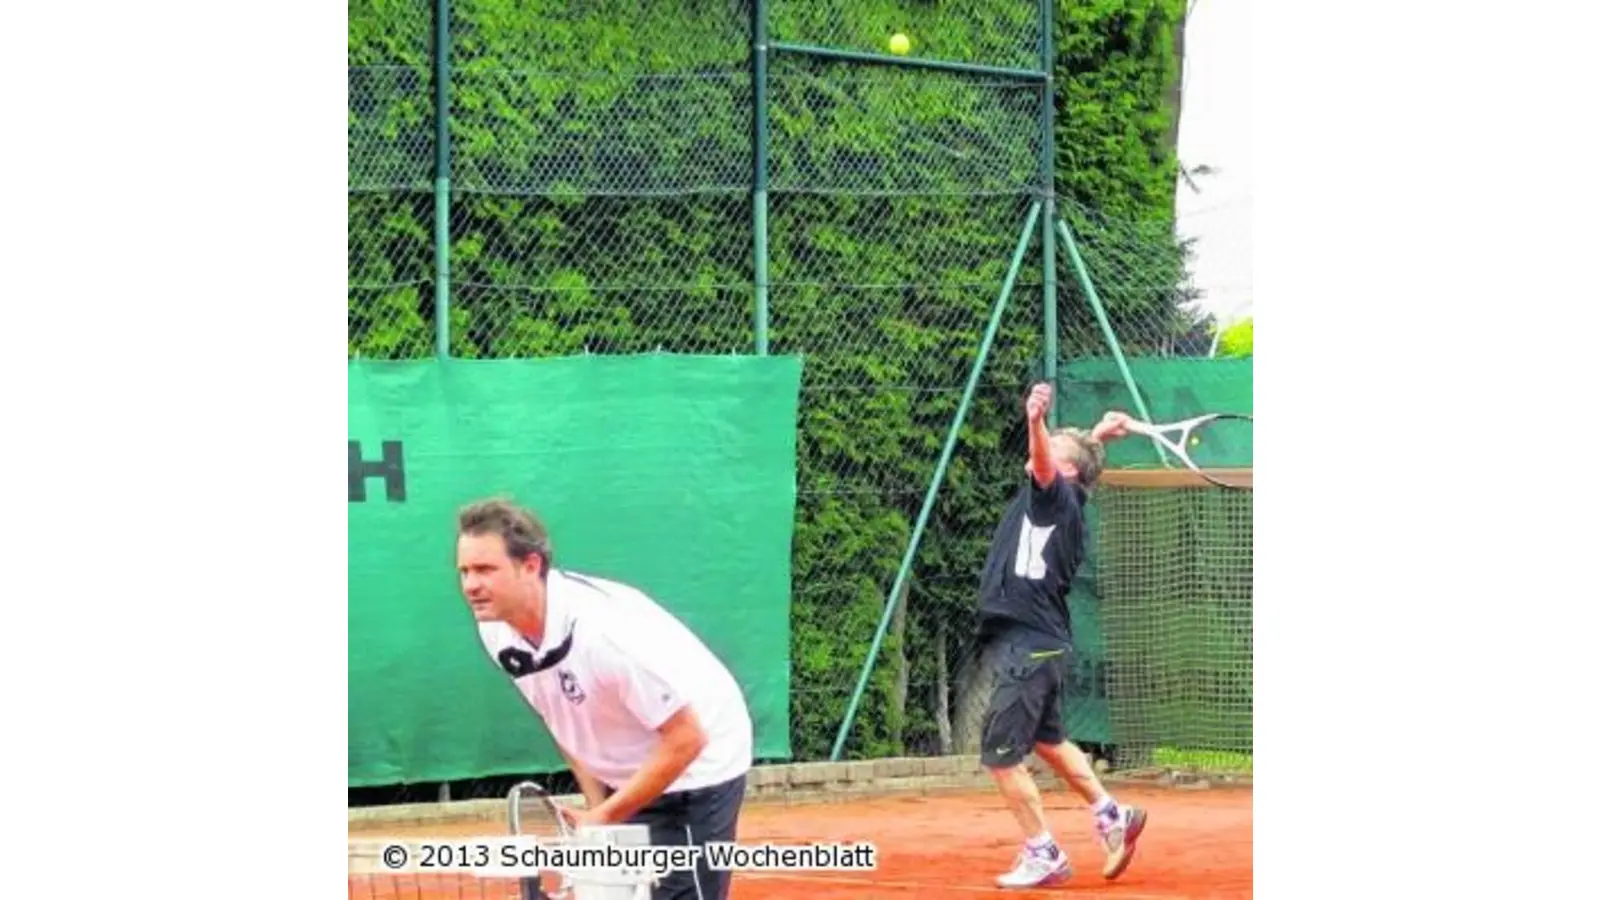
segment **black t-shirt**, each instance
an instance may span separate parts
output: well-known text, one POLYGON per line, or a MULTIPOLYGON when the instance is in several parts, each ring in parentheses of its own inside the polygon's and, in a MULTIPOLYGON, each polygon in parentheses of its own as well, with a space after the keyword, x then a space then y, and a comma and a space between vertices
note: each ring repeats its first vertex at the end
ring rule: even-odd
POLYGON ((987 638, 1003 633, 1047 645, 1064 646, 1071 642, 1071 630, 1066 599, 1071 580, 1085 556, 1084 490, 1059 474, 1051 485, 1041 489, 1029 474, 1006 509, 994 536, 982 575, 979 604, 980 634, 987 638))

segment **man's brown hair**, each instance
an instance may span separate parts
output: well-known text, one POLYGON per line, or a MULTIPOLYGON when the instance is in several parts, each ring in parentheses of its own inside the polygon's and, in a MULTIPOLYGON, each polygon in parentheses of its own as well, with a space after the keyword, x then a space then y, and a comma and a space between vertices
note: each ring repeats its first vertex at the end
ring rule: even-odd
POLYGON ((552 559, 549 536, 545 527, 535 514, 504 498, 494 498, 473 503, 461 509, 458 515, 458 532, 463 535, 480 536, 494 533, 502 537, 509 556, 520 563, 530 555, 538 555, 541 560, 541 575, 547 575, 552 559))

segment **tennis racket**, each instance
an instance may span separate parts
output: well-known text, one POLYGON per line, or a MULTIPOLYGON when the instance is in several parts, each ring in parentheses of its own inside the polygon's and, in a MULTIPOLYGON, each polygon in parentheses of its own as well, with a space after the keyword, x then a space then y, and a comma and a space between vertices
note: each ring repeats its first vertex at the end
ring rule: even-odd
MULTIPOLYGON (((513 836, 530 836, 542 842, 564 842, 572 837, 574 833, 560 812, 560 808, 545 788, 537 782, 525 781, 513 786, 508 795, 509 829, 513 836)), ((573 889, 570 879, 565 873, 551 870, 540 872, 538 876, 522 879, 520 891, 521 900, 566 900, 573 889)))
POLYGON ((1174 455, 1187 467, 1212 484, 1230 489, 1246 489, 1252 487, 1252 474, 1250 468, 1207 468, 1195 463, 1190 451, 1213 445, 1236 449, 1249 444, 1253 428, 1253 417, 1245 414, 1215 413, 1164 424, 1154 424, 1133 419, 1127 423, 1127 431, 1147 437, 1174 455))

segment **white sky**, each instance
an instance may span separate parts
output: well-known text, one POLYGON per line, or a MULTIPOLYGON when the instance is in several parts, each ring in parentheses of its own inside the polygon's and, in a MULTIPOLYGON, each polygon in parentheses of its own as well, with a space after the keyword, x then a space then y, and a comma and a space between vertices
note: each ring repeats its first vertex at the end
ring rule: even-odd
POLYGON ((1190 172, 1202 165, 1215 170, 1212 175, 1192 175, 1199 193, 1179 178, 1176 209, 1180 234, 1198 239, 1190 266, 1194 284, 1205 292, 1199 303, 1225 324, 1252 314, 1252 220, 1250 52, 1251 0, 1192 0, 1186 25, 1183 100, 1178 145, 1179 160, 1190 172))

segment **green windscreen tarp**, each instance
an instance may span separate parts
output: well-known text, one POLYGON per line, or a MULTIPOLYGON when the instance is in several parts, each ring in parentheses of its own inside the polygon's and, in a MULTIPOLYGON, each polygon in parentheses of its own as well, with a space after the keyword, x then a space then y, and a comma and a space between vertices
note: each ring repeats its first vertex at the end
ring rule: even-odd
MULTIPOLYGON (((1144 398, 1152 421, 1164 424, 1208 413, 1253 413, 1253 359, 1169 358, 1137 358, 1128 360, 1129 369, 1144 398)), ((1113 358, 1088 357, 1061 363, 1059 408, 1064 423, 1082 426, 1093 424, 1107 409, 1119 409, 1137 417, 1138 410, 1113 358)), ((1250 467, 1254 452, 1249 429, 1207 433, 1207 440, 1188 449, 1191 457, 1201 467, 1250 467)), ((1109 467, 1159 468, 1162 464, 1153 443, 1145 438, 1114 441, 1108 448, 1109 467)))

